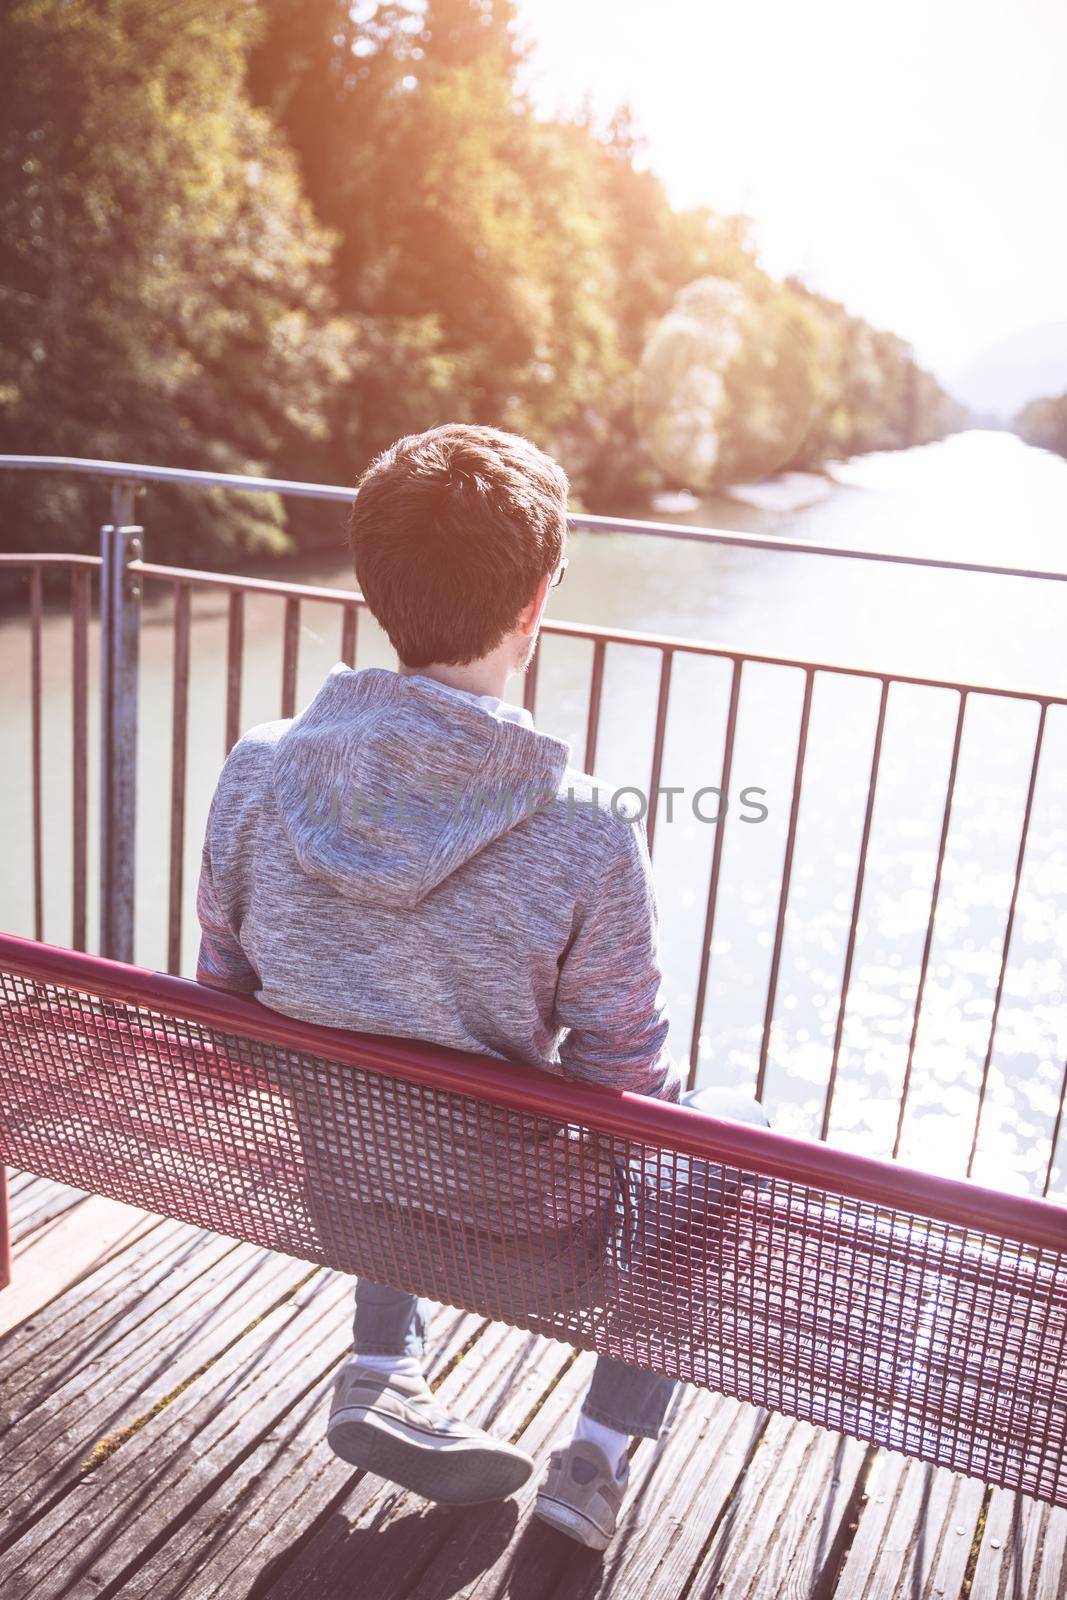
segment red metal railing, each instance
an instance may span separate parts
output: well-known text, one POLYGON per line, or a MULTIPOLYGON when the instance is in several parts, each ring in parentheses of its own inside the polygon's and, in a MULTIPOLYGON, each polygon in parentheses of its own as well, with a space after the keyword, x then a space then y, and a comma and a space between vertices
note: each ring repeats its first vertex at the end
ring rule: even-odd
MULTIPOLYGON (((751 1058, 752 1081, 762 1097, 775 1056, 795 913, 798 847, 812 745, 813 709, 825 684, 868 682, 878 692, 870 759, 857 805, 858 849, 843 896, 849 910, 832 995, 826 1064, 809 1125, 824 1137, 833 1136, 843 1069, 850 1071, 848 1040, 858 973, 866 976, 860 939, 863 901, 879 883, 879 862, 872 849, 888 725, 898 695, 915 688, 954 697, 954 728, 913 997, 909 996, 900 1084, 892 1086, 893 1128, 878 1147, 895 1155, 911 1143, 921 1029, 930 1007, 948 912, 956 911, 959 897, 946 864, 961 794, 961 750, 974 715, 989 703, 1033 707, 1037 725, 1025 765, 1026 796, 1013 851, 1010 887, 990 974, 970 973, 973 1001, 986 1007, 982 1040, 973 1053, 973 1095, 964 1164, 972 1172, 995 1097, 998 1036, 1026 1003, 1012 992, 1012 947, 1020 922, 1020 897, 1033 831, 1039 777, 1049 765, 1050 729, 1063 721, 1064 696, 998 684, 952 681, 734 649, 677 638, 548 621, 541 653, 579 640, 591 647, 583 740, 576 744, 576 760, 593 771, 605 747, 602 712, 614 702, 605 669, 610 654, 653 655, 659 673, 648 753, 651 792, 663 775, 675 689, 685 663, 720 660, 726 671, 722 744, 715 752, 721 794, 730 793, 749 721, 744 690, 766 668, 797 682, 801 697, 795 743, 790 746, 789 803, 780 865, 772 870, 773 907, 766 982, 755 995, 759 1016, 751 1058)), ((246 599, 273 596, 280 605, 281 667, 277 706, 282 717, 297 709, 303 607, 323 604, 338 612, 339 658, 354 666, 362 601, 354 592, 168 567, 137 559, 133 492, 141 479, 189 487, 277 493, 343 504, 351 500, 350 488, 116 463, 39 457, 0 457, 2 468, 85 474, 112 484, 112 529, 101 587, 125 609, 125 623, 138 619, 142 584, 171 597, 173 636, 170 759, 162 912, 167 967, 179 970, 192 866, 187 842, 194 596, 218 594, 227 602, 222 755, 229 751, 245 723, 246 599)), ((42 631, 46 572, 61 566, 70 573, 71 682, 71 944, 86 946, 88 866, 87 803, 90 584, 97 557, 0 555, 0 569, 23 570, 28 577, 32 927, 39 938, 45 931, 44 769, 42 763, 42 631)), ((757 536, 733 531, 577 515, 572 528, 810 556, 1062 582, 1067 572, 757 536)), ((102 701, 100 763, 104 778, 118 761, 128 773, 114 801, 102 796, 101 903, 117 913, 101 926, 101 949, 132 955, 133 838, 129 799, 132 740, 112 742, 115 725, 102 701)), ((724 883, 729 883, 729 849, 739 830, 728 813, 714 827, 693 953, 692 1013, 686 1012, 690 1084, 699 1072, 711 997, 720 994, 724 883)), ((1041 1163, 1025 1180, 1046 1194, 1061 1188, 1066 1175, 1059 1153, 1067 1088, 1067 1063, 1056 1057, 1055 1108, 1027 1138, 1041 1163)), ((120 730, 136 733, 136 682, 125 673, 120 730)), ((660 847, 662 814, 654 805, 646 820, 651 849, 660 847)), ((526 703, 533 709, 538 695, 537 657, 525 683, 526 703)), ((669 901, 664 903, 665 924, 675 913, 669 901)))
MULTIPOLYGON (((755 1092, 763 1097, 778 1000, 814 694, 822 679, 867 681, 878 688, 878 703, 827 1072, 816 1126, 824 1139, 831 1129, 853 975, 888 711, 893 691, 907 687, 950 693, 957 700, 952 748, 938 834, 938 843, 891 1152, 899 1153, 909 1111, 916 1051, 928 983, 935 928, 944 897, 943 873, 957 790, 957 777, 968 709, 979 698, 1034 705, 1037 715, 1008 907, 989 998, 991 1007, 976 1088, 966 1172, 972 1172, 983 1126, 1049 710, 1067 706, 1067 697, 998 685, 976 684, 733 649, 693 640, 546 620, 546 642, 584 640, 591 648, 582 764, 591 771, 596 765, 605 697, 605 665, 608 648, 653 653, 658 659, 658 684, 650 758, 650 793, 655 793, 661 778, 675 664, 682 659, 720 660, 728 666, 729 681, 718 785, 724 796, 731 788, 745 674, 763 666, 796 675, 803 686, 784 845, 776 895, 770 959, 755 1066, 755 1092)), ((138 580, 171 594, 173 643, 166 959, 172 973, 181 967, 183 908, 189 868, 185 828, 193 592, 223 594, 227 605, 224 755, 238 738, 242 724, 246 596, 276 597, 283 607, 279 714, 287 717, 295 711, 303 606, 326 605, 338 614, 338 658, 354 666, 362 597, 350 591, 198 571, 135 560, 126 569, 138 580)), ((40 648, 43 568, 66 565, 71 576, 74 946, 84 949, 86 890, 86 702, 89 583, 96 557, 1 557, 0 565, 27 569, 30 587, 34 932, 42 937, 41 710, 40 648)), ((715 826, 699 942, 689 1050, 689 1082, 695 1082, 711 975, 725 844, 731 824, 727 813, 715 826)), ((1067 1085, 1065 1062, 1039 1182, 1043 1195, 1054 1191, 1067 1085)), ((525 698, 531 711, 537 706, 537 665, 526 677, 525 698)), ((646 820, 650 849, 656 853, 656 808, 646 820)))
POLYGON ((0 1160, 305 1259, 315 1260, 791 1414, 1059 1504, 1067 1504, 1067 1208, 1038 1200, 1009 1196, 650 1100, 569 1083, 527 1069, 426 1045, 311 1026, 190 982, 10 937, 0 937, 0 1160))
MULTIPOLYGON (((759 1056, 757 1095, 762 1095, 776 997, 804 773, 804 762, 814 686, 818 674, 878 682, 880 697, 829 1078, 822 1112, 821 1137, 828 1133, 847 1006, 890 689, 893 684, 951 691, 959 700, 953 763, 943 811, 934 893, 932 897, 904 1091, 901 1100, 894 1154, 899 1146, 952 811, 956 768, 968 697, 978 694, 1033 703, 1039 707, 1039 723, 1029 775, 1027 804, 1019 841, 1010 914, 1005 929, 995 1007, 984 1064, 980 1104, 972 1142, 973 1161, 994 1042, 1042 747, 1047 707, 1067 705, 1067 697, 997 686, 978 685, 730 649, 695 641, 546 620, 542 632, 548 638, 581 639, 593 643, 583 766, 588 771, 595 766, 602 705, 605 652, 609 643, 656 651, 661 659, 649 789, 654 796, 660 783, 674 659, 679 656, 724 659, 732 664, 729 705, 719 787, 725 795, 730 787, 743 669, 748 665, 766 665, 802 673, 805 684, 784 860, 774 930, 773 955, 759 1056)), ((359 610, 365 602, 355 593, 136 562, 132 571, 172 586, 174 598, 175 662, 171 875, 168 930, 168 967, 178 969, 181 934, 181 890, 173 867, 181 865, 184 818, 181 803, 186 754, 189 638, 189 591, 194 588, 227 592, 230 603, 226 708, 227 754, 240 722, 242 606, 245 593, 272 594, 285 599, 280 716, 294 715, 302 602, 328 603, 342 612, 338 658, 354 666, 359 610)), ((692 1087, 706 998, 726 821, 717 825, 707 897, 690 1051, 692 1087)), ((537 658, 525 678, 525 703, 532 712, 537 708, 537 658)), ((646 822, 650 852, 655 852, 656 810, 651 808, 646 822)))

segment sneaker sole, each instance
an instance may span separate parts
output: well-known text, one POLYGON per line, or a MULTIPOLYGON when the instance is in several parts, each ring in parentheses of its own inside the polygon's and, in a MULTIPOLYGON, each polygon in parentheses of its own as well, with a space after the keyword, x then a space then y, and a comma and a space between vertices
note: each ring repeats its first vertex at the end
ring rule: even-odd
POLYGON ((546 1498, 539 1494, 536 1500, 533 1514, 557 1530, 590 1549, 601 1551, 606 1550, 611 1540, 611 1535, 607 1534, 583 1513, 556 1500, 546 1498))
POLYGON ((387 1428, 369 1411, 359 1407, 347 1415, 343 1411, 332 1418, 327 1431, 328 1445, 339 1458, 437 1503, 459 1505, 482 1503, 506 1498, 521 1488, 533 1472, 533 1461, 521 1451, 500 1442, 460 1441, 433 1443, 407 1438, 397 1430, 397 1419, 391 1417, 387 1428))

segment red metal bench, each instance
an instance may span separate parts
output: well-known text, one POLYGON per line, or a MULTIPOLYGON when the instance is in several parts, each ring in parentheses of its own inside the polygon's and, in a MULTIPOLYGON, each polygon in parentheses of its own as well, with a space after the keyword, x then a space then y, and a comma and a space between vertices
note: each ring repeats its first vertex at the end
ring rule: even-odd
POLYGON ((0 935, 0 1161, 273 1249, 369 1277, 772 1408, 1064 1506, 1067 1499, 1067 1208, 942 1178, 626 1094, 572 1084, 516 1066, 414 1042, 350 1034, 294 1021, 251 1002, 176 978, 0 935))

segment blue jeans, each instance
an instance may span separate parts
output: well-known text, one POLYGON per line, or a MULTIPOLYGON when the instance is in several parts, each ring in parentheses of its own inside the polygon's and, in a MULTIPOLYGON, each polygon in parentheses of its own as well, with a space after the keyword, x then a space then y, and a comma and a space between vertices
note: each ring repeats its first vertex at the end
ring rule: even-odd
MULTIPOLYGON (((588 1417, 628 1435, 658 1438, 676 1379, 625 1364, 611 1357, 599 1356, 582 1409, 588 1417)), ((355 1289, 354 1349, 357 1354, 423 1356, 434 1302, 361 1279, 355 1289)), ((767 1119, 758 1101, 731 1090, 705 1089, 688 1092, 682 1101, 715 1116, 767 1125, 767 1119)), ((716 1191, 715 1168, 693 1161, 690 1181, 710 1196, 716 1191)), ((624 1252, 632 1261, 640 1249, 640 1204, 634 1208, 638 1232, 624 1243, 624 1252)), ((630 1179, 636 1190, 640 1179, 630 1179)))
MULTIPOLYGON (((600 1356, 582 1409, 592 1418, 625 1433, 650 1437, 657 1437, 676 1380, 626 1365, 610 1357, 600 1356)), ((355 1289, 354 1347, 357 1354, 423 1356, 434 1302, 361 1279, 355 1289)))

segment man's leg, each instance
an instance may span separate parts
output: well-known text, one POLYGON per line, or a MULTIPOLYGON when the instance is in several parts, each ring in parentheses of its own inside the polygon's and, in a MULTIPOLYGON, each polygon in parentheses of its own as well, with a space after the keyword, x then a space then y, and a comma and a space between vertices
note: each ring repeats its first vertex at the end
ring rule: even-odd
POLYGON ((598 1444, 616 1469, 620 1466, 633 1437, 655 1438, 659 1436, 668 1405, 677 1380, 628 1365, 614 1358, 600 1355, 579 1416, 574 1437, 590 1439, 598 1444))
POLYGON ((355 1289, 354 1350, 360 1365, 382 1372, 403 1372, 415 1376, 421 1374, 427 1334, 434 1302, 359 1278, 355 1289))
POLYGON ((438 1404, 423 1375, 422 1360, 433 1302, 385 1286, 358 1280, 355 1297, 354 1352, 343 1364, 336 1382, 327 1433, 328 1444, 341 1459, 441 1503, 464 1504, 504 1498, 522 1485, 532 1473, 533 1460, 523 1451, 447 1414, 438 1404))
MULTIPOLYGON (((574 1436, 598 1441, 608 1458, 617 1464, 633 1437, 658 1437, 676 1380, 627 1365, 615 1358, 599 1357, 574 1436)), ((749 1094, 729 1088, 709 1087, 688 1091, 681 1103, 720 1118, 770 1126, 762 1105, 749 1094)), ((705 1206, 719 1203, 721 1172, 712 1164, 693 1161, 686 1172, 687 1185, 696 1190, 705 1206)), ((639 1256, 641 1224, 638 1220, 635 1250, 639 1256)))
MULTIPOLYGON (((574 1538, 595 1549, 605 1549, 615 1529, 629 1476, 628 1449, 633 1437, 658 1438, 677 1380, 633 1367, 610 1357, 600 1356, 569 1445, 553 1453, 537 1499, 537 1514, 574 1538)), ((687 1092, 682 1102, 715 1117, 769 1126, 762 1104, 739 1091, 709 1088, 687 1092)), ((702 1205, 716 1206, 721 1194, 721 1170, 712 1163, 693 1160, 686 1165, 685 1186, 702 1205)), ((641 1207, 656 1208, 656 1193, 642 1195, 639 1180, 634 1238, 628 1242, 632 1263, 640 1260, 642 1232, 641 1207)))
POLYGON ((627 1365, 604 1355, 598 1361, 570 1442, 552 1452, 537 1495, 535 1515, 591 1549, 605 1550, 614 1534, 628 1484, 629 1472, 628 1448, 633 1436, 658 1438, 676 1380, 627 1365))

